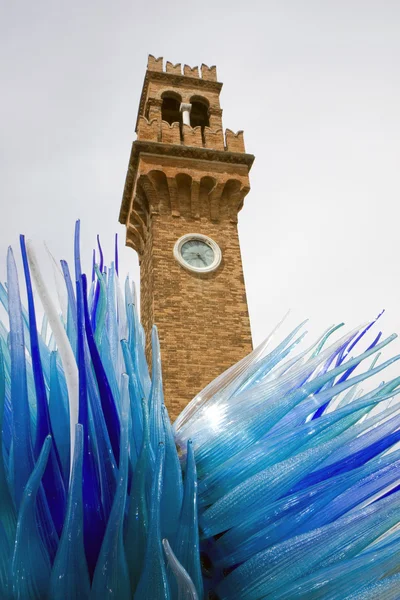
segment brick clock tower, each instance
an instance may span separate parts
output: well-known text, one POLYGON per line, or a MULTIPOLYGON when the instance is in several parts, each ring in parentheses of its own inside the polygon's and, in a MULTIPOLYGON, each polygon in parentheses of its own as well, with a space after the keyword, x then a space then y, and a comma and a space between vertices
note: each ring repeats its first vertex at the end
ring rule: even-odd
POLYGON ((149 55, 136 126, 137 140, 133 142, 119 219, 126 227, 126 244, 138 252, 141 272, 141 320, 147 336, 147 356, 150 360, 150 334, 153 323, 158 327, 162 358, 165 401, 172 418, 176 417, 192 398, 213 379, 252 350, 251 334, 237 227, 238 213, 249 190, 249 173, 254 157, 244 151, 243 132, 234 133, 227 128, 224 136, 219 98, 222 84, 217 81, 216 68, 202 65, 201 69, 167 63, 164 72, 163 59, 149 55))

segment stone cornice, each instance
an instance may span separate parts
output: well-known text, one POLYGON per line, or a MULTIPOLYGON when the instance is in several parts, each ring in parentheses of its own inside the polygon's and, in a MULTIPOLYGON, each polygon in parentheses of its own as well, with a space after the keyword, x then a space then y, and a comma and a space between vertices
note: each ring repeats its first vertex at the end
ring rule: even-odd
POLYGON ((136 124, 136 128, 137 130, 139 116, 143 116, 145 113, 145 106, 149 82, 152 80, 164 82, 167 84, 174 84, 178 86, 185 86, 189 85, 194 88, 211 90, 219 92, 222 88, 223 84, 220 82, 208 80, 196 77, 191 77, 187 75, 181 75, 170 73, 153 71, 147 70, 144 79, 143 87, 141 96, 139 106, 136 124))
POLYGON ((125 224, 128 214, 138 167, 139 159, 141 153, 165 156, 179 157, 199 160, 212 161, 241 165, 246 165, 249 171, 255 159, 254 155, 244 153, 240 153, 179 145, 166 144, 157 142, 141 141, 138 140, 133 142, 125 183, 119 218, 120 223, 125 224))

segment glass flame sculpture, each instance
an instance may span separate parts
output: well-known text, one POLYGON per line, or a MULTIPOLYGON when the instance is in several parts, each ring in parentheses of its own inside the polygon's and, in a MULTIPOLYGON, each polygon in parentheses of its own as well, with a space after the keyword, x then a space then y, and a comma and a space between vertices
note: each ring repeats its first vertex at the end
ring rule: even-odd
POLYGON ((333 326, 306 350, 299 349, 304 323, 280 341, 277 329, 260 346, 197 394, 172 427, 163 400, 161 361, 156 327, 152 333, 152 363, 149 375, 144 349, 144 334, 137 315, 135 291, 128 279, 122 287, 118 274, 118 253, 108 269, 104 264, 101 248, 89 279, 82 272, 80 257, 80 222, 76 222, 74 273, 64 260, 54 264, 59 308, 54 301, 31 244, 20 237, 23 273, 18 274, 12 249, 7 254, 7 283, 0 286, 0 301, 9 317, 0 326, 0 598, 7 600, 77 600, 98 599, 139 600, 386 599, 399 599, 400 591, 400 412, 396 397, 400 389, 400 377, 381 381, 386 368, 400 359, 400 355, 381 360, 381 352, 396 336, 370 335, 377 319, 342 335, 333 326), (37 323, 33 287, 45 312, 41 326, 37 323), (22 307, 20 285, 26 289, 27 308, 22 307))

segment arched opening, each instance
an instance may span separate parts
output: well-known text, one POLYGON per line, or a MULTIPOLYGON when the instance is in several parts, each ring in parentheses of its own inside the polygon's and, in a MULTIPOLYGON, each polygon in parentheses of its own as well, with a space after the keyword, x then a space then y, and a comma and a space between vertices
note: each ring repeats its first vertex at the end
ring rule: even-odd
POLYGON ((208 101, 204 98, 196 96, 191 98, 191 106, 192 104, 190 119, 192 128, 199 126, 201 127, 202 137, 204 143, 204 129, 206 126, 209 127, 209 110, 208 112, 209 105, 208 101))
POLYGON ((199 197, 200 209, 200 216, 207 219, 211 219, 210 195, 216 184, 216 180, 210 176, 206 176, 201 178, 200 185, 199 197))
POLYGON ((181 122, 181 118, 180 109, 181 99, 179 95, 172 92, 164 92, 162 95, 162 107, 161 109, 162 119, 170 124, 170 125, 175 122, 181 122))

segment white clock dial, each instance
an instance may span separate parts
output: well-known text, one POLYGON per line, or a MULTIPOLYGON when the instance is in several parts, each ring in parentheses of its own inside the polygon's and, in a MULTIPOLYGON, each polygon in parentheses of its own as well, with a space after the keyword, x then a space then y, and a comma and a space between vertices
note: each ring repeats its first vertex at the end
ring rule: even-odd
POLYGON ((209 267, 214 262, 214 252, 210 245, 200 240, 193 239, 184 243, 181 248, 181 255, 184 261, 191 266, 199 268, 209 267))
POLYGON ((179 263, 187 269, 195 272, 204 273, 213 271, 218 267, 221 261, 221 252, 217 244, 210 238, 201 234, 187 234, 177 241, 174 248, 174 256, 179 263))

